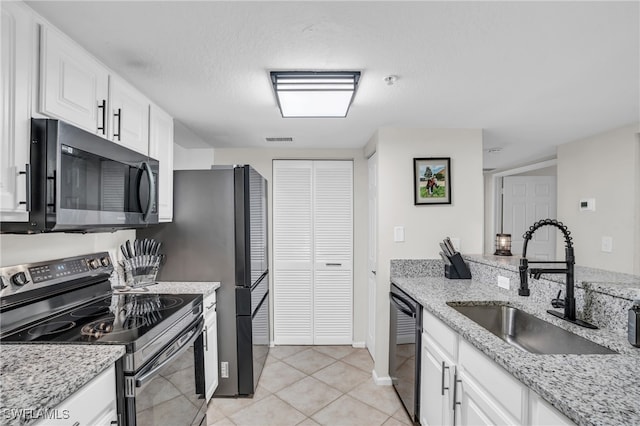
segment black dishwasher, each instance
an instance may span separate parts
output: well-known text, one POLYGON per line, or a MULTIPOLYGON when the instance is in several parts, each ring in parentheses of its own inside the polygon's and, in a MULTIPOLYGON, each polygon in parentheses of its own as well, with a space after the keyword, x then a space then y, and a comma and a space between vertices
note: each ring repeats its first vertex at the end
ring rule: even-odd
POLYGON ((406 410, 414 424, 419 424, 419 390, 422 319, 422 310, 419 304, 394 284, 391 284, 389 296, 390 300, 390 330, 389 353, 389 373, 394 387, 406 410))

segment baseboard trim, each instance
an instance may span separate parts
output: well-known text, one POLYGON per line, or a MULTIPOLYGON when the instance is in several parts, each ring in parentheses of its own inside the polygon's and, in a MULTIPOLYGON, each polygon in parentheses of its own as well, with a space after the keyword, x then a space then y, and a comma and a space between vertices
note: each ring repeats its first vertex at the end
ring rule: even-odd
POLYGON ((372 377, 374 381, 375 384, 381 386, 388 386, 392 385, 392 381, 390 377, 391 376, 387 376, 379 377, 374 369, 373 371, 372 369, 372 377))
POLYGON ((354 342, 352 343, 352 347, 357 348, 366 348, 366 342, 361 341, 359 342, 354 342))

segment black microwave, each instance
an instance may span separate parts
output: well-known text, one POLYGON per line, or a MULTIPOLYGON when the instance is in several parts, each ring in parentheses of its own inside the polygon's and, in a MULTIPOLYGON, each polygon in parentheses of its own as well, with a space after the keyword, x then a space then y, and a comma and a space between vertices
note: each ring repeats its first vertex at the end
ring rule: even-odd
POLYGON ((26 207, 29 214, 29 222, 2 222, 2 233, 27 233, 63 231, 97 232, 128 228, 136 228, 158 223, 158 183, 159 162, 154 159, 59 120, 47 119, 31 119, 30 165, 27 169, 27 194, 26 207))

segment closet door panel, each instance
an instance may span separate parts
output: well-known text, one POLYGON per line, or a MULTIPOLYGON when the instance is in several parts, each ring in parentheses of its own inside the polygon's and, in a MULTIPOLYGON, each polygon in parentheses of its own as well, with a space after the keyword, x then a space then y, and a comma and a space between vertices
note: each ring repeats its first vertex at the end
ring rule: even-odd
POLYGON ((273 161, 273 200, 274 294, 274 334, 276 344, 313 344, 313 252, 312 240, 313 232, 312 199, 312 163, 308 161, 273 161))
POLYGON ((314 344, 339 344, 352 343, 352 288, 353 218, 353 174, 351 161, 315 161, 314 166, 314 265, 315 269, 314 280, 314 344))

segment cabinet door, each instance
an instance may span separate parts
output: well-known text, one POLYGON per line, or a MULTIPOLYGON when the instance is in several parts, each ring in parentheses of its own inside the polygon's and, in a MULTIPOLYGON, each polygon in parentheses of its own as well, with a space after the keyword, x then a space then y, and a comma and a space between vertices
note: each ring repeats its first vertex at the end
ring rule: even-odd
POLYGON ((145 96, 119 77, 111 75, 109 82, 110 116, 110 139, 126 147, 143 154, 148 155, 149 151, 149 112, 150 102, 145 96))
POLYGON ((314 344, 352 344, 353 288, 353 163, 349 161, 314 161, 313 166, 313 214, 314 288, 313 292, 314 304, 314 344))
POLYGON ((543 426, 567 426, 576 424, 569 419, 552 406, 545 401, 538 395, 534 391, 529 391, 529 401, 530 425, 543 426))
POLYGON ((159 161, 159 172, 158 183, 159 187, 158 196, 159 222, 168 222, 172 221, 173 213, 173 139, 174 133, 173 122, 173 118, 156 106, 151 104, 150 114, 149 156, 159 161))
POLYGON ((437 349, 435 344, 429 336, 423 333, 422 341, 421 379, 420 412, 420 420, 423 425, 428 426, 438 426, 451 425, 453 412, 452 407, 452 393, 453 371, 454 367, 453 362, 437 349))
POLYGON ((213 309, 206 312, 205 337, 205 375, 206 401, 209 401, 218 385, 218 360, 217 337, 217 314, 214 305, 213 309))
POLYGON ((463 371, 455 377, 461 381, 456 383, 457 388, 456 399, 459 403, 456 407, 456 416, 457 420, 456 424, 465 425, 513 425, 522 423, 512 417, 497 404, 492 396, 485 389, 463 371))
POLYGON ((66 121, 93 133, 106 136, 106 114, 109 79, 109 74, 106 68, 89 55, 80 47, 65 36, 54 29, 43 25, 41 29, 40 88, 40 113, 66 121))
POLYGON ((32 58, 34 53, 33 30, 34 22, 30 10, 20 2, 5 2, 0 2, 1 10, 1 60, 2 100, 0 107, 2 124, 0 146, 0 217, 2 221, 28 221, 28 215, 26 211, 26 175, 19 172, 24 171, 29 160, 32 75, 32 58))

